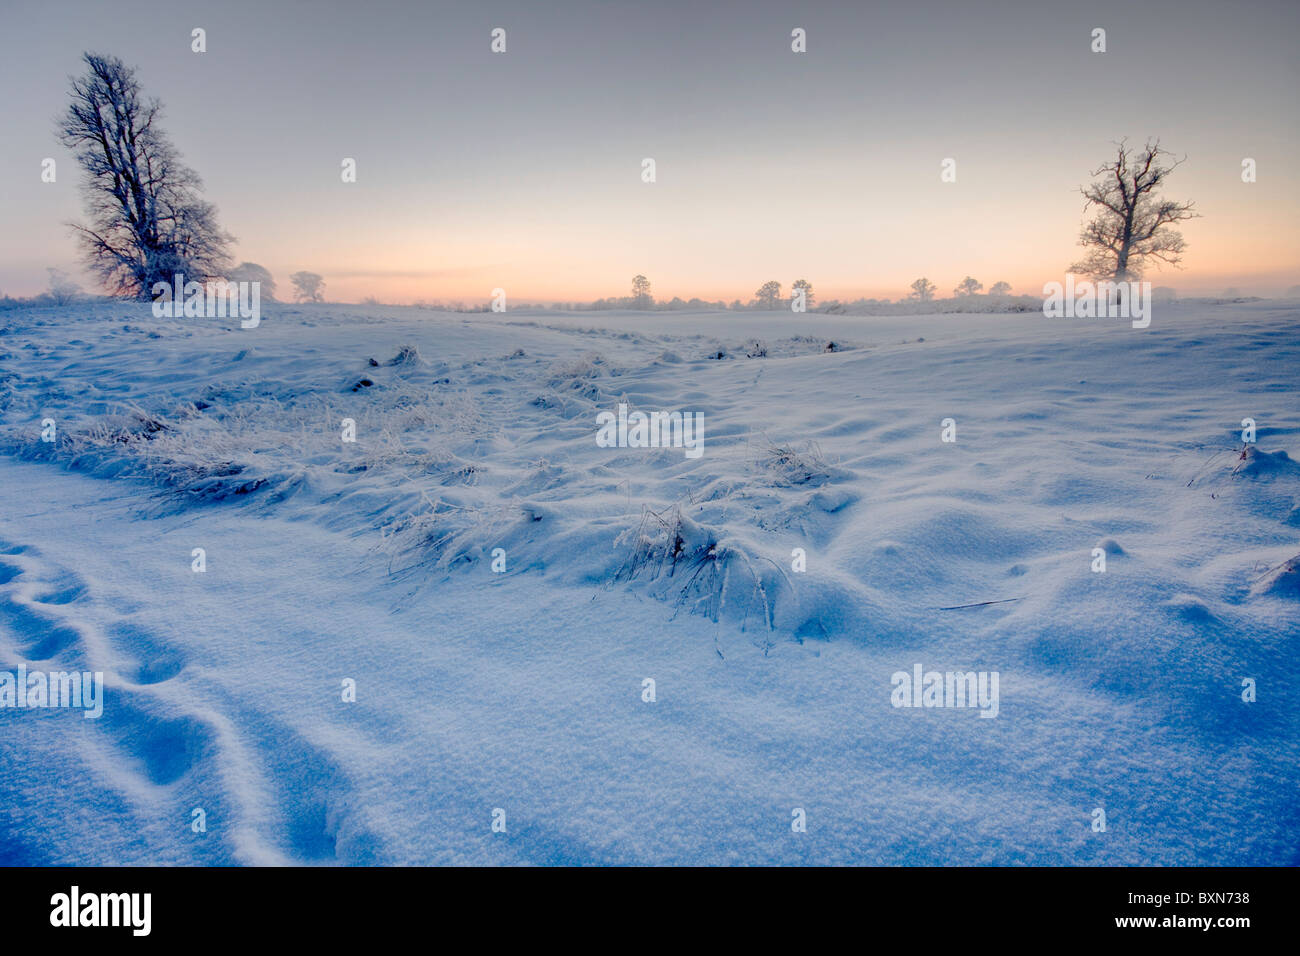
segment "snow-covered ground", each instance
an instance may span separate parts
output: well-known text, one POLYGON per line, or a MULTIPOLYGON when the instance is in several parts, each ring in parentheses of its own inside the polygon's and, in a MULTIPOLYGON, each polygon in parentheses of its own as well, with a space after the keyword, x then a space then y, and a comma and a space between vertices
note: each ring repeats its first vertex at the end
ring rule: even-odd
POLYGON ((103 671, 107 690, 101 719, 72 710, 0 708, 0 863, 901 863, 1297 864, 1300 829, 1300 571, 1288 563, 1300 550, 1300 308, 1268 303, 1158 307, 1148 330, 1120 321, 995 314, 879 318, 778 314, 442 314, 380 307, 268 306, 256 330, 222 319, 159 319, 133 303, 0 312, 0 670, 103 671), (893 707, 894 673, 924 670, 998 672, 999 710, 893 707), (598 447, 596 415, 629 409, 703 413, 704 449, 598 447), (1258 442, 1243 447, 1242 419, 1255 419, 1258 442))

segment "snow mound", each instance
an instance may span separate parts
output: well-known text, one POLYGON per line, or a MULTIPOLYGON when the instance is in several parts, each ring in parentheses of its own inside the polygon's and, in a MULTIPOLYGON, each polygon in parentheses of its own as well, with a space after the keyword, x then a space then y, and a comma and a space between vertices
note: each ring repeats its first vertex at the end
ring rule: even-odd
POLYGON ((1251 591, 1252 596, 1266 596, 1277 597, 1293 600, 1300 600, 1300 555, 1297 555, 1267 573, 1252 586, 1251 591))
POLYGON ((1233 476, 1255 480, 1300 479, 1300 464, 1291 459, 1286 451, 1266 452, 1253 444, 1247 444, 1243 448, 1238 459, 1231 472, 1233 476))
POLYGON ((390 367, 405 368, 414 368, 429 365, 420 355, 418 348, 413 345, 402 345, 396 355, 383 364, 390 367))

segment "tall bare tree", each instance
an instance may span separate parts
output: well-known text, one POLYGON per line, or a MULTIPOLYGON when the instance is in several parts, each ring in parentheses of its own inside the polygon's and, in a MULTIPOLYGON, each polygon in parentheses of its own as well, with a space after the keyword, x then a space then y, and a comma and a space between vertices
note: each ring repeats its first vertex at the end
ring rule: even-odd
POLYGON ((61 143, 72 151, 83 170, 87 225, 74 224, 88 266, 113 293, 149 300, 155 282, 171 282, 174 274, 182 274, 188 282, 221 277, 229 266, 228 249, 231 238, 219 228, 215 208, 200 197, 201 181, 195 172, 180 162, 177 152, 160 127, 161 102, 144 97, 133 70, 116 57, 84 53, 85 75, 71 80, 71 102, 57 129, 61 143))
POLYGON ((1181 234, 1170 226, 1175 223, 1197 217, 1193 204, 1160 199, 1157 194, 1169 176, 1184 160, 1169 160, 1172 154, 1160 147, 1158 140, 1149 141, 1142 147, 1127 147, 1124 140, 1117 143, 1116 158, 1093 171, 1095 182, 1079 190, 1086 199, 1085 212, 1095 208, 1095 215, 1082 229, 1079 244, 1088 250, 1086 257, 1070 267, 1071 271, 1102 279, 1130 281, 1141 277, 1148 261, 1178 266, 1186 245, 1181 234))

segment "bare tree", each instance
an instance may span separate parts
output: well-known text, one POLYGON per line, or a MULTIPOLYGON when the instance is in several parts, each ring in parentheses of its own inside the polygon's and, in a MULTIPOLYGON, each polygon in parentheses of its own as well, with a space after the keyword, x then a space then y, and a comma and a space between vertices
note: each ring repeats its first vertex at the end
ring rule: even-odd
POLYGON ((228 272, 226 278, 233 283, 243 281, 260 283, 260 299, 274 302, 275 296, 276 283, 271 273, 264 267, 258 264, 250 262, 243 262, 228 272))
POLYGON ((1069 270, 1096 278, 1126 281, 1140 278, 1148 260, 1178 266, 1185 246, 1181 233, 1169 227, 1174 223, 1197 217, 1193 204, 1158 199, 1157 193, 1169 176, 1184 160, 1166 161, 1171 154, 1160 147, 1158 140, 1149 141, 1141 148, 1128 148, 1122 139, 1117 145, 1116 158, 1093 171, 1096 182, 1079 189, 1086 200, 1084 213, 1096 206, 1096 214, 1082 229, 1078 244, 1089 250, 1084 259, 1072 265, 1069 270))
POLYGON ((998 281, 989 289, 989 295, 994 296, 1004 296, 1010 293, 1012 288, 1010 284, 1004 281, 998 281))
POLYGON ((781 286, 779 282, 773 280, 764 283, 755 293, 758 307, 763 309, 774 310, 778 307, 777 303, 781 296, 781 286))
POLYGON ((954 288, 954 297, 967 297, 972 296, 980 292, 983 288, 983 284, 972 277, 968 275, 954 288))
POLYGON ((53 267, 47 269, 49 277, 49 295, 54 304, 58 306, 68 305, 77 299, 80 293, 80 287, 65 271, 53 267))
POLYGON ((811 284, 805 279, 796 279, 792 286, 793 291, 803 289, 805 297, 805 306, 810 309, 814 306, 814 290, 811 284))
POLYGON ((639 309, 649 309, 654 301, 651 295, 651 286, 649 280, 643 275, 638 274, 632 278, 632 293, 633 307, 639 309))
POLYGON ((144 98, 134 72, 115 57, 84 53, 85 75, 71 80, 71 102, 57 129, 61 143, 72 151, 85 174, 83 185, 88 225, 74 224, 87 263, 113 293, 149 299, 155 282, 170 282, 176 273, 198 282, 221 277, 228 265, 228 245, 233 239, 219 229, 215 208, 200 197, 201 182, 197 174, 180 162, 178 153, 160 128, 161 102, 144 98))
POLYGON ((908 297, 924 302, 932 301, 937 287, 926 278, 919 278, 912 283, 910 287, 911 291, 908 297))
POLYGON ((314 302, 318 303, 324 301, 324 284, 323 277, 315 273, 304 271, 300 271, 291 275, 290 278, 295 288, 295 301, 302 302, 314 302))

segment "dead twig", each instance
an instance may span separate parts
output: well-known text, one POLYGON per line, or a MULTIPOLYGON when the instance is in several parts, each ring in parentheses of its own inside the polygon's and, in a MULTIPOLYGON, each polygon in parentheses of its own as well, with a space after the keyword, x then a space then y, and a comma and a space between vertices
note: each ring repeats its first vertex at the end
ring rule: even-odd
POLYGON ((944 611, 980 607, 1013 602, 1021 600, 1024 598, 1014 598, 1010 599, 1006 599, 980 602, 976 603, 953 606, 933 608, 931 609, 944 611))

